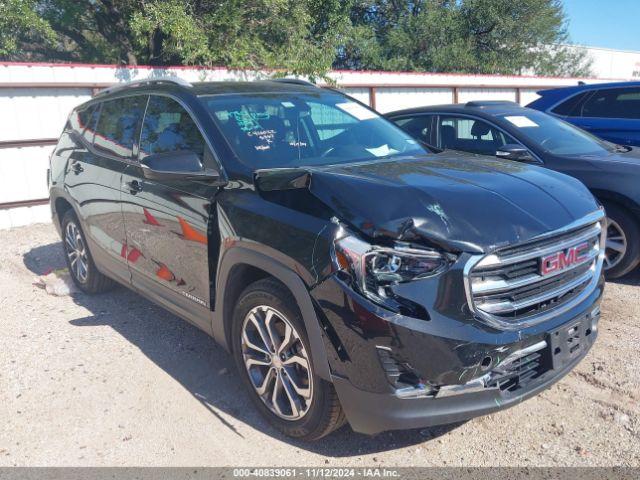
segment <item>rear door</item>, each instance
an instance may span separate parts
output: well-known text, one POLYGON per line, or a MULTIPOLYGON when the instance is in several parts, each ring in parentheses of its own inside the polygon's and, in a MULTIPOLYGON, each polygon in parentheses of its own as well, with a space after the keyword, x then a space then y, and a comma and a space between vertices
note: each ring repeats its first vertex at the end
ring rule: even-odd
MULTIPOLYGON (((107 100, 98 104, 90 117, 86 117, 87 125, 82 131, 83 148, 77 149, 69 159, 66 186, 78 209, 91 252, 100 269, 122 281, 128 282, 130 277, 122 249, 125 242, 125 234, 121 206, 120 184, 122 174, 127 164, 132 161, 132 149, 135 135, 142 117, 145 101, 144 97, 129 97, 111 100, 107 100)), ((85 121, 82 117, 77 120, 81 123, 85 121)))
MULTIPOLYGON (((139 161, 126 166, 122 179, 123 209, 126 231, 126 256, 134 285, 165 306, 191 318, 202 319, 203 326, 209 326, 208 314, 211 303, 211 289, 209 272, 208 239, 209 222, 217 187, 206 181, 178 180, 162 181, 145 179, 139 161)), ((177 99, 159 95, 150 95, 140 134, 138 159, 142 160, 147 156, 161 153, 166 155, 183 153, 189 151, 197 153, 203 166, 208 165, 215 169, 215 162, 199 128, 191 115, 177 99)))
POLYGON ((576 116, 569 119, 575 125, 588 131, 597 136, 616 144, 640 146, 640 87, 631 87, 629 88, 609 88, 595 91, 585 100, 575 114, 576 116))

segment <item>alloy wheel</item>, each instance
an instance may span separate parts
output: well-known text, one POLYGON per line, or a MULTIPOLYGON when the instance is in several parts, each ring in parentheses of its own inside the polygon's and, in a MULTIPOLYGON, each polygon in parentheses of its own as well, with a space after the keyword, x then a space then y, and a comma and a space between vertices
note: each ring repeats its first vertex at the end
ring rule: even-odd
POLYGON ((73 221, 67 223, 65 234, 65 239, 64 243, 66 253, 69 259, 70 271, 79 283, 86 283, 88 272, 88 263, 87 250, 81 235, 79 229, 73 221))
POLYGON ((624 257, 627 251, 627 239, 624 232, 618 223, 610 218, 607 218, 607 235, 605 249, 604 267, 607 271, 620 263, 624 257))
POLYGON ((308 355, 300 336, 293 324, 280 312, 269 306, 258 306, 249 311, 244 320, 241 335, 242 356, 251 383, 261 400, 274 414, 283 419, 291 421, 300 419, 308 412, 312 402, 313 386, 313 377, 308 355))

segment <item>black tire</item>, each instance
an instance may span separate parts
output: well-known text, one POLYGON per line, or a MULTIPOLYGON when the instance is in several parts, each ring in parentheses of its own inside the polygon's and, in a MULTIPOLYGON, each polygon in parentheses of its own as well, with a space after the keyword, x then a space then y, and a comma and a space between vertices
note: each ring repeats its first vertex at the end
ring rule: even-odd
POLYGON ((274 427, 288 436, 309 441, 320 439, 345 424, 345 417, 333 385, 319 377, 314 371, 308 339, 303 320, 295 300, 289 291, 283 284, 272 278, 268 278, 257 281, 246 288, 242 293, 234 310, 232 330, 233 353, 237 368, 253 402, 257 408, 274 427), (291 420, 281 418, 275 414, 259 396, 250 378, 244 361, 242 341, 243 324, 249 313, 257 307, 267 306, 282 313, 293 327, 306 350, 312 372, 312 392, 308 409, 302 418, 291 420))
POLYGON ((64 215, 61 222, 62 232, 62 240, 66 263, 71 277, 76 286, 85 293, 94 294, 105 292, 111 290, 115 285, 114 281, 101 273, 97 268, 87 244, 86 239, 76 215, 72 210, 68 210, 64 215), (69 254, 72 248, 66 238, 68 230, 71 226, 75 227, 80 238, 80 245, 84 247, 85 254, 84 263, 86 266, 86 275, 82 276, 78 271, 77 266, 77 262, 72 265, 72 261, 69 254))
POLYGON ((614 279, 622 277, 637 267, 640 262, 640 229, 637 219, 632 216, 629 211, 614 203, 604 203, 606 213, 608 218, 615 222, 615 227, 611 226, 608 233, 611 233, 615 229, 621 229, 626 239, 626 250, 619 260, 610 268, 605 268, 605 275, 607 279, 614 279))

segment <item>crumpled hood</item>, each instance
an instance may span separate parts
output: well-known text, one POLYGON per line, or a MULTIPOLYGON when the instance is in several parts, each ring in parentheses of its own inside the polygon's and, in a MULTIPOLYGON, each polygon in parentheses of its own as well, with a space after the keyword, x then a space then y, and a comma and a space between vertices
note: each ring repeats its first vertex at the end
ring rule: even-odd
POLYGON ((370 237, 433 243, 452 249, 474 252, 487 252, 499 247, 520 242, 563 227, 597 210, 599 206, 586 187, 573 178, 539 167, 487 157, 447 152, 443 154, 327 167, 307 167, 302 176, 299 169, 278 173, 274 170, 257 172, 257 177, 266 180, 263 185, 268 189, 306 188, 333 211, 338 218, 370 237))

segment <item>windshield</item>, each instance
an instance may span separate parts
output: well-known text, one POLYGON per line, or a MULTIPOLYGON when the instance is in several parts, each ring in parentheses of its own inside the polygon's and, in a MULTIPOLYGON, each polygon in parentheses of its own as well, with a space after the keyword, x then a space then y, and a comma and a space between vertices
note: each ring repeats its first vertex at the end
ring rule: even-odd
POLYGON ((611 152, 612 148, 609 144, 570 124, 547 114, 531 110, 527 110, 523 113, 500 115, 509 124, 516 127, 524 136, 550 153, 561 156, 566 155, 597 155, 611 152))
POLYGON ((426 150, 407 134, 381 116, 358 103, 338 94, 325 92, 319 89, 318 93, 287 93, 241 94, 206 96, 201 98, 234 151, 241 161, 255 169, 340 164, 406 155, 425 154, 426 150))

